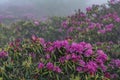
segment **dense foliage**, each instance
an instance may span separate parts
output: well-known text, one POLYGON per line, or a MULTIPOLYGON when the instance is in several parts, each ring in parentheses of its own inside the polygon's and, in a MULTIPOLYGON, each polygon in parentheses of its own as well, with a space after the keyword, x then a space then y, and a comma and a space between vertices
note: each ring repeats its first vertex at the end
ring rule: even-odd
MULTIPOLYGON (((16 21, 10 24, 0 23, 0 76, 0 80, 114 80, 112 79, 119 80, 120 78, 120 23, 120 10, 118 10, 118 7, 120 7, 120 1, 112 0, 107 3, 109 4, 101 5, 94 5, 90 7, 86 8, 86 12, 85 13, 80 10, 76 11, 73 15, 66 17, 55 17, 43 19, 37 20, 39 19, 23 19, 19 21, 16 21)), ((13 17, 8 19, 5 16, 4 22, 11 20, 14 21, 13 17)))
POLYGON ((3 79, 8 80, 17 80, 36 79, 43 80, 41 79, 50 80, 67 80, 71 79, 73 80, 75 76, 76 77, 83 80, 91 80, 95 79, 99 80, 110 79, 116 79, 116 80, 120 78, 119 76, 120 72, 119 70, 120 66, 120 60, 118 59, 112 59, 112 61, 108 55, 102 50, 101 49, 97 49, 97 45, 96 47, 94 47, 89 43, 84 42, 76 43, 72 41, 69 39, 61 41, 47 42, 45 42, 43 38, 39 38, 34 35, 32 37, 32 40, 23 40, 25 41, 15 40, 15 41, 10 43, 5 49, 0 51, 0 57, 1 65, 0 69, 1 73, 0 75, 3 79))

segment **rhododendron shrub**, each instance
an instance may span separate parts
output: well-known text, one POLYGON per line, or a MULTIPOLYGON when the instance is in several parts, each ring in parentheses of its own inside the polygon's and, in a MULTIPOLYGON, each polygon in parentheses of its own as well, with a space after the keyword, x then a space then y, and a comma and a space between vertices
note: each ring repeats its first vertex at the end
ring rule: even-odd
POLYGON ((64 40, 66 38, 70 37, 76 41, 84 41, 92 43, 99 42, 103 42, 112 41, 116 43, 120 40, 119 33, 120 35, 120 26, 119 28, 120 22, 120 15, 119 10, 117 10, 116 6, 119 7, 119 1, 115 1, 117 0, 111 2, 115 4, 108 3, 103 5, 94 5, 87 8, 86 7, 86 12, 84 12, 80 10, 75 12, 76 13, 68 17, 54 17, 48 18, 45 20, 37 19, 29 20, 24 19, 21 21, 20 21, 7 25, 11 28, 7 28, 7 26, 5 26, 3 31, 1 31, 1 43, 0 41, 1 46, 4 45, 10 41, 15 39, 18 38, 30 38, 31 35, 34 34, 41 37, 45 38, 48 41, 60 40, 64 40))
POLYGON ((108 7, 105 5, 93 5, 92 7, 88 7, 86 10, 86 13, 84 13, 80 10, 76 11, 76 13, 71 16, 68 16, 67 20, 63 21, 62 24, 63 28, 66 32, 67 35, 70 36, 77 41, 81 41, 94 42, 105 42, 109 41, 118 42, 120 39, 119 35, 120 33, 119 34, 120 26, 119 28, 120 22, 120 17, 118 12, 116 11, 111 11, 112 7, 108 7))
POLYGON ((9 39, 8 41, 8 37, 10 40, 10 37, 12 33, 11 34, 11 29, 7 27, 5 27, 5 24, 4 26, 1 22, 0 25, 0 47, 2 47, 10 41, 9 39))
POLYGON ((47 42, 42 38, 36 37, 38 36, 33 35, 31 39, 26 39, 22 40, 18 39, 12 42, 7 46, 3 49, 0 52, 0 76, 2 79, 9 80, 18 79, 16 80, 23 79, 36 79, 55 80, 64 80, 72 78, 72 75, 75 75, 74 76, 84 80, 90 79, 94 80, 95 79, 111 79, 115 77, 117 79, 119 79, 119 71, 116 72, 118 73, 112 73, 112 69, 113 70, 117 68, 119 69, 119 59, 114 60, 116 59, 111 60, 103 50, 95 48, 94 46, 89 43, 84 42, 80 42, 78 43, 74 42, 69 39, 64 40, 60 41, 59 40, 51 42, 47 42), (111 67, 109 66, 113 66, 113 68, 111 67), (109 74, 110 76, 107 75, 109 74))
POLYGON ((17 22, 11 25, 11 29, 15 32, 11 32, 14 34, 10 36, 13 36, 15 38, 30 38, 32 34, 34 34, 41 37, 45 38, 47 41, 51 41, 59 39, 63 39, 65 35, 64 36, 64 32, 60 29, 58 29, 62 26, 61 25, 60 26, 61 22, 65 19, 61 17, 55 17, 51 18, 48 18, 46 21, 36 20, 23 21, 17 22))
POLYGON ((111 41, 109 42, 96 42, 96 44, 94 44, 94 47, 98 48, 96 49, 101 49, 105 51, 108 56, 109 54, 109 57, 114 58, 120 58, 120 47, 119 43, 117 44, 116 44, 111 41))
POLYGON ((8 43, 9 42, 16 39, 17 38, 21 38, 21 39, 25 38, 29 38, 33 35, 31 34, 35 34, 36 35, 44 38, 48 41, 53 41, 58 39, 61 40, 65 38, 66 37, 65 32, 62 32, 64 31, 60 28, 61 26, 61 22, 66 18, 62 17, 51 17, 53 18, 48 18, 48 19, 44 21, 42 20, 23 20, 25 19, 18 21, 16 21, 12 23, 7 25, 2 23, 0 25, 0 37, 1 35, 0 42, 0 47, 2 47, 8 43))
POLYGON ((76 13, 70 16, 66 17, 56 17, 48 18, 44 20, 32 19, 34 20, 28 20, 24 19, 21 21, 16 22, 11 24, 7 26, 1 23, 0 26, 0 48, 0 62, 0 80, 55 80, 114 80, 112 79, 119 80, 120 78, 120 43, 120 13, 118 9, 119 5, 120 2, 116 0, 111 0, 107 3, 109 4, 101 5, 94 5, 90 7, 86 8, 86 12, 82 12, 81 10, 76 11, 76 13), (42 37, 44 38, 39 38, 42 37))

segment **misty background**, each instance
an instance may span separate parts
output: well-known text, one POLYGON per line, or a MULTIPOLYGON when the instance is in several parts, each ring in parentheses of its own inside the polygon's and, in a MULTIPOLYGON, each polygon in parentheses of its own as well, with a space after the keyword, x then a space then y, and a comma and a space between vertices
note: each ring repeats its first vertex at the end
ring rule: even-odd
POLYGON ((80 9, 84 11, 85 11, 86 7, 91 6, 93 4, 100 4, 107 3, 108 0, 0 0, 0 15, 7 15, 22 16, 20 15, 25 16, 27 15, 40 17, 43 16, 41 17, 46 16, 66 16, 71 14, 75 12, 73 11, 80 9))

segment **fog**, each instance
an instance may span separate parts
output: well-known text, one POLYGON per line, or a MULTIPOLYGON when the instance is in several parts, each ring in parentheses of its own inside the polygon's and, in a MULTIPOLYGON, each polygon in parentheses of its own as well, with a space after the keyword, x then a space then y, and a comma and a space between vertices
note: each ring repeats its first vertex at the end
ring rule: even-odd
POLYGON ((75 10, 80 9, 84 11, 85 11, 86 7, 91 6, 93 4, 100 4, 107 3, 107 0, 0 0, 0 14, 3 15, 1 14, 6 15, 14 15, 18 16, 23 15, 29 15, 44 16, 66 16, 71 14, 74 13, 75 10))

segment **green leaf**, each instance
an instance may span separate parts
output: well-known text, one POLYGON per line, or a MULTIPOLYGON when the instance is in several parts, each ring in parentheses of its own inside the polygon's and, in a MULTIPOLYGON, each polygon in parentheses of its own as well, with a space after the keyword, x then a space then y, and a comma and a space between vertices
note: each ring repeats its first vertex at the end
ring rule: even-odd
POLYGON ((0 80, 3 80, 2 76, 1 78, 0 76, 0 80))

